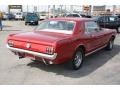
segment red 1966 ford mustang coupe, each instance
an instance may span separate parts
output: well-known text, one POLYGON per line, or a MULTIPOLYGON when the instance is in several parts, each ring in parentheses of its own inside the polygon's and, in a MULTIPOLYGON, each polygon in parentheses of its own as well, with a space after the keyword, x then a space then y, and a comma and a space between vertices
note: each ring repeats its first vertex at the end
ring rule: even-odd
POLYGON ((110 50, 113 48, 114 41, 116 34, 115 30, 106 29, 100 28, 94 20, 86 18, 52 18, 54 19, 50 19, 42 21, 40 24, 34 31, 30 32, 21 33, 13 34, 9 35, 7 41, 7 48, 11 50, 14 54, 19 56, 19 58, 23 58, 28 57, 32 59, 41 61, 45 63, 46 64, 59 64, 68 61, 70 62, 70 66, 74 69, 76 70, 80 68, 84 59, 84 57, 93 53, 103 48, 107 48, 105 49, 110 50))

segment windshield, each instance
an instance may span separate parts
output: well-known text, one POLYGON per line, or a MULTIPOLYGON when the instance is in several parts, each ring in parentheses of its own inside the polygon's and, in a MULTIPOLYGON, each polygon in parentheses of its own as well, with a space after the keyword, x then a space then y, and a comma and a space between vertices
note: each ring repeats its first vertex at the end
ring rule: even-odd
POLYGON ((75 22, 73 21, 64 21, 50 20, 51 21, 48 20, 46 21, 44 21, 40 23, 40 24, 36 29, 36 30, 45 31, 52 32, 56 32, 63 33, 72 34, 75 22))
POLYGON ((37 17, 37 15, 33 13, 29 13, 28 12, 27 17, 37 17))
POLYGON ((38 16, 37 15, 33 13, 34 14, 31 13, 26 15, 26 20, 30 21, 31 20, 38 20, 38 16))

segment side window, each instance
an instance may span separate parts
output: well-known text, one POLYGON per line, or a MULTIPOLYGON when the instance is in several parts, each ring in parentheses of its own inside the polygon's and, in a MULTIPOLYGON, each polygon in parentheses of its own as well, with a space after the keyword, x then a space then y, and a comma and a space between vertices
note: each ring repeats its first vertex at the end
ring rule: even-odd
POLYGON ((115 20, 115 17, 109 17, 109 21, 112 22, 116 21, 115 20))
POLYGON ((74 17, 81 17, 77 14, 73 14, 74 17))
POLYGON ((98 18, 98 20, 99 22, 103 22, 104 18, 103 20, 103 17, 102 17, 98 18))
POLYGON ((92 21, 88 22, 85 22, 85 28, 86 32, 90 33, 94 32, 98 32, 99 28, 99 27, 96 22, 92 21))
POLYGON ((120 19, 117 17, 115 17, 115 21, 120 21, 120 19))

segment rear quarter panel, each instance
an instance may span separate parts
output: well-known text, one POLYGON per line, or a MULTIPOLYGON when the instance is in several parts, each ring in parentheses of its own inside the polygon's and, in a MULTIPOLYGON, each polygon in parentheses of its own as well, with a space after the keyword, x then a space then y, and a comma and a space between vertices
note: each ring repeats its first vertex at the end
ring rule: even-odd
POLYGON ((76 24, 72 35, 71 35, 67 38, 59 41, 58 43, 57 41, 56 47, 56 51, 58 54, 57 58, 58 58, 59 63, 61 63, 65 61, 67 61, 71 59, 72 59, 74 52, 75 54, 76 48, 81 44, 82 46, 84 41, 82 41, 83 34, 81 33, 85 32, 83 30, 84 26, 81 24, 79 23, 81 22, 76 22, 76 24))
POLYGON ((54 50, 58 53, 57 58, 57 63, 61 63, 69 60, 72 58, 72 53, 74 52, 71 52, 71 47, 72 49, 71 44, 71 38, 66 38, 68 39, 61 40, 58 42, 57 42, 56 46, 56 50, 54 50))

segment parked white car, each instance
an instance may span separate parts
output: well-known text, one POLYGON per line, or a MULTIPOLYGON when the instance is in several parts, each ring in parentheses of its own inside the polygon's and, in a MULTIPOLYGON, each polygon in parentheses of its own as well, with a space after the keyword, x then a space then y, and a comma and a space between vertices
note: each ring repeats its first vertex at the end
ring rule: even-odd
POLYGON ((40 15, 39 18, 40 16, 40 20, 42 20, 47 19, 47 16, 45 15, 40 15))
POLYGON ((19 13, 15 13, 15 19, 18 20, 23 20, 23 15, 20 11, 19 13))

